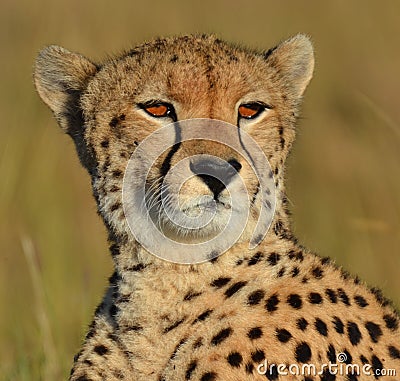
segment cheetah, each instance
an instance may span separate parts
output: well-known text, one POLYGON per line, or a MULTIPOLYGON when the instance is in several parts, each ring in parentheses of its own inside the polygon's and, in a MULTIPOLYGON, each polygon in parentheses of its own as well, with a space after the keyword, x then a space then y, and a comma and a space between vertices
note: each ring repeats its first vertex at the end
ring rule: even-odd
MULTIPOLYGON (((35 86, 44 103, 49 106, 63 131, 73 138, 80 161, 89 173, 99 214, 107 227, 110 250, 115 268, 103 299, 96 310, 82 348, 75 357, 70 381, 125 380, 168 381, 179 380, 202 381, 288 380, 355 381, 400 379, 400 341, 399 314, 379 290, 369 287, 337 266, 328 258, 323 258, 302 247, 291 232, 284 180, 285 162, 295 136, 295 126, 303 94, 313 74, 314 60, 312 44, 307 36, 299 34, 266 51, 257 51, 225 42, 212 35, 193 35, 155 39, 98 64, 58 46, 45 47, 39 54, 34 69, 35 86), (275 208, 269 228, 256 245, 249 246, 249 230, 260 215, 260 186, 244 159, 219 143, 199 140, 176 142, 153 162, 149 174, 153 185, 167 177, 172 168, 191 155, 211 155, 223 161, 221 173, 228 173, 232 184, 241 176, 250 195, 248 202, 248 224, 239 238, 222 255, 212 255, 203 262, 186 264, 165 260, 152 253, 134 237, 124 215, 123 192, 124 175, 130 158, 148 136, 172 123, 198 119, 206 119, 225 122, 248 134, 261 148, 267 158, 275 188, 275 208)), ((193 175, 179 190, 188 203, 200 197, 212 197, 214 204, 221 204, 228 185, 192 169, 193 175)), ((176 230, 175 235, 184 243, 204 228, 198 228, 197 232, 176 230)), ((202 240, 219 231, 219 224, 214 224, 213 229, 201 231, 202 240)), ((229 208, 215 208, 215 215, 222 217, 229 208)), ((204 165, 219 166, 206 161, 204 165)))

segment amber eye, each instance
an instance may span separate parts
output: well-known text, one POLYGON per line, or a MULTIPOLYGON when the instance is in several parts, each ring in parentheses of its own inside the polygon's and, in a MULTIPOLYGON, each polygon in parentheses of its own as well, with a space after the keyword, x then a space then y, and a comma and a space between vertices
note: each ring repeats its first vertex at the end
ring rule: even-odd
POLYGON ((153 116, 162 117, 167 116, 168 112, 168 107, 164 104, 160 104, 158 105, 150 106, 145 108, 145 111, 152 115, 153 116))
POLYGON ((174 120, 175 120, 175 113, 174 109, 172 105, 168 103, 155 101, 156 102, 152 101, 151 102, 143 103, 144 104, 139 104, 140 109, 141 108, 150 115, 158 118, 169 117, 174 120))
POLYGON ((240 105, 238 109, 238 114, 240 118, 248 119, 252 119, 256 117, 260 114, 267 108, 269 108, 268 106, 262 103, 256 102, 254 103, 249 103, 240 105))

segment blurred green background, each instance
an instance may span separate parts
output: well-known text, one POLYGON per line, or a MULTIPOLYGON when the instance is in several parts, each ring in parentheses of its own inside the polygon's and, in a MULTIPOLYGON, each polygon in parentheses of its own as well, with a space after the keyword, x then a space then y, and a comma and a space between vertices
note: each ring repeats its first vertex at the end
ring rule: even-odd
POLYGON ((220 1, 204 0, 197 2, 166 0, 140 1, 20 1, 2 0, 0 8, 1 71, 0 116, 0 205, 1 217, 0 244, 0 300, 3 311, 0 315, 0 380, 65 380, 95 307, 100 300, 111 270, 111 261, 107 252, 106 235, 92 199, 88 175, 79 165, 72 142, 58 128, 49 111, 34 92, 31 74, 35 55, 45 44, 58 44, 98 60, 155 36, 199 32, 213 32, 225 39, 258 48, 269 48, 280 40, 298 32, 305 32, 312 36, 316 52, 316 73, 307 92, 298 131, 298 139, 289 163, 289 194, 295 230, 303 244, 325 256, 330 256, 351 272, 358 274, 371 285, 377 285, 400 306, 400 177, 400 113, 399 100, 400 78, 400 2, 396 0, 382 2, 362 1, 220 1))

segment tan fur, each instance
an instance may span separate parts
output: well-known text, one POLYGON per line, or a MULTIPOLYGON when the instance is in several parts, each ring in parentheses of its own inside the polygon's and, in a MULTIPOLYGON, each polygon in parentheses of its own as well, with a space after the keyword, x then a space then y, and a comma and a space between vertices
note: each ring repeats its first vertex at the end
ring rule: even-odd
MULTIPOLYGON (((301 97, 313 73, 313 55, 311 42, 300 34, 267 53, 255 52, 225 43, 212 36, 189 36, 152 41, 96 66, 81 56, 58 47, 48 47, 41 52, 36 63, 35 83, 40 96, 52 110, 63 128, 75 141, 80 159, 91 175, 94 195, 101 215, 109 231, 110 249, 116 267, 108 290, 96 313, 82 349, 76 357, 70 381, 123 380, 169 381, 176 380, 266 380, 265 376, 258 374, 255 368, 266 358, 269 364, 326 363, 341 352, 351 355, 350 362, 362 365, 364 360, 376 367, 397 369, 398 376, 378 378, 382 380, 397 380, 400 376, 400 343, 399 316, 379 292, 368 288, 330 262, 311 253, 299 245, 290 231, 284 188, 284 162, 294 139, 296 118, 301 97), (262 147, 272 167, 278 193, 277 209, 269 232, 259 246, 250 251, 246 234, 227 252, 214 261, 196 265, 178 265, 159 260, 145 251, 132 237, 124 217, 121 198, 122 180, 126 165, 137 144, 152 132, 171 121, 151 118, 135 105, 154 99, 168 101, 174 105, 178 119, 207 118, 219 119, 237 125, 238 104, 258 100, 274 106, 255 121, 241 121, 241 125, 262 147)), ((186 142, 172 159, 172 165, 192 154, 212 154, 227 160, 235 154, 215 143, 186 142)), ((183 197, 187 199, 210 191, 195 177, 183 187, 183 197)), ((243 166, 241 174, 251 192, 256 193, 257 183, 241 158, 234 156, 243 166)), ((327 374, 313 377, 279 376, 278 380, 347 380, 346 376, 331 378, 327 374)), ((156 179, 165 154, 152 169, 151 176, 156 179)), ((250 218, 253 222, 257 219, 259 207, 255 201, 250 218)), ((373 376, 360 375, 352 380, 373 380, 373 376)))

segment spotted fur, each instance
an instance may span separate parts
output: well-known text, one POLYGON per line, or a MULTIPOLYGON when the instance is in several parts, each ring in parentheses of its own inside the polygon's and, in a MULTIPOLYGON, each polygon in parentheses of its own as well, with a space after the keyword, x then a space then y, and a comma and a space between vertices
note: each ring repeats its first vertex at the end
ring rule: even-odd
MULTIPOLYGON (((203 381, 220 380, 232 381, 257 380, 395 380, 400 378, 400 340, 399 315, 379 291, 367 287, 356 278, 351 277, 326 258, 320 258, 298 244, 290 229, 284 186, 284 164, 295 135, 295 124, 302 95, 312 75, 313 57, 311 42, 304 36, 299 35, 265 52, 253 51, 225 43, 212 36, 188 36, 150 41, 100 64, 94 64, 84 57, 55 46, 47 47, 39 54, 35 69, 35 84, 40 96, 53 111, 61 127, 75 142, 80 160, 91 176, 94 197, 109 233, 110 250, 115 266, 105 297, 97 309, 82 348, 75 358, 70 381, 124 380, 168 381, 179 380, 203 381), (136 105, 152 100, 167 100, 173 104, 177 120, 202 117, 220 119, 246 129, 262 148, 270 162, 278 193, 277 208, 270 230, 258 247, 250 251, 246 234, 226 253, 203 264, 181 265, 165 262, 151 255, 134 240, 125 221, 121 198, 122 180, 127 162, 138 144, 152 132, 170 120, 153 119, 136 105), (271 366, 266 376, 257 373, 257 366, 266 360, 271 364, 336 363, 338 353, 346 355, 348 363, 369 364, 375 370, 382 368, 397 369, 398 376, 335 376, 325 371, 317 376, 282 376, 271 366), (237 108, 242 101, 260 100, 272 106, 265 115, 251 123, 238 120, 237 108)), ((193 153, 213 154, 227 160, 230 153, 214 144, 183 145, 164 155, 151 171, 155 178, 181 159, 193 153)), ((241 164, 244 176, 253 196, 251 220, 257 218, 258 186, 241 164)), ((196 192, 207 192, 207 186, 196 177, 184 190, 189 198, 196 192)))

